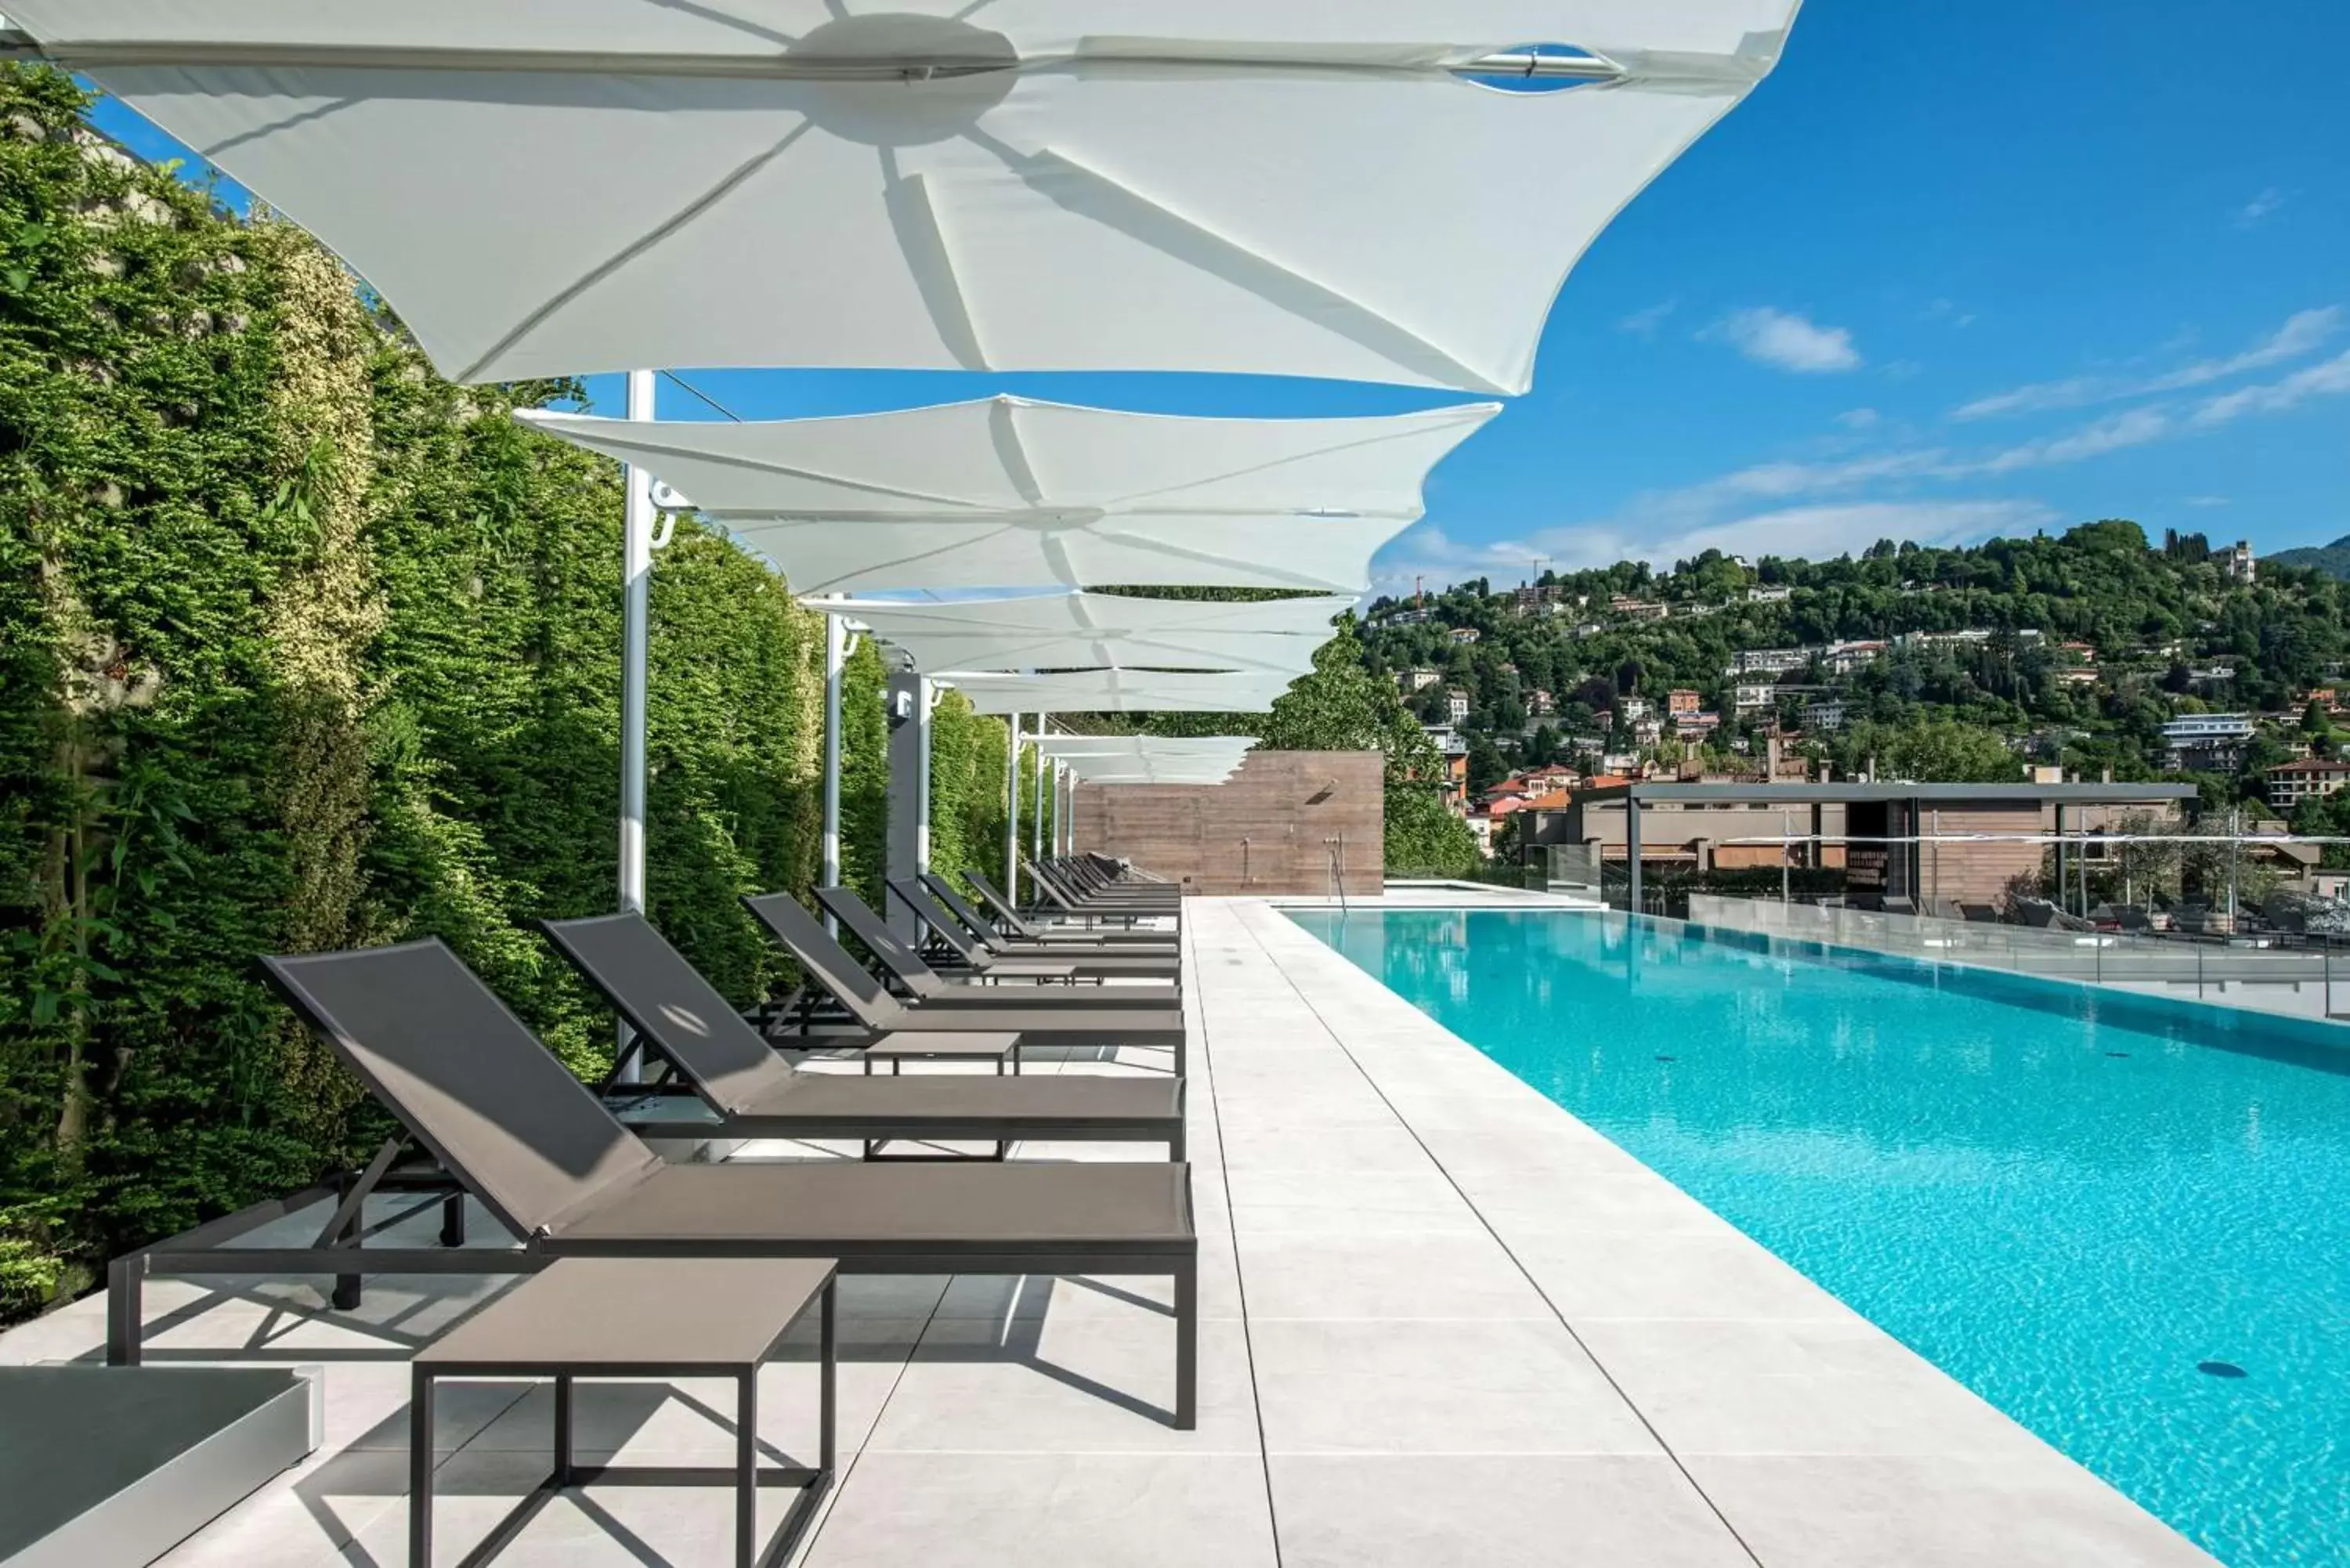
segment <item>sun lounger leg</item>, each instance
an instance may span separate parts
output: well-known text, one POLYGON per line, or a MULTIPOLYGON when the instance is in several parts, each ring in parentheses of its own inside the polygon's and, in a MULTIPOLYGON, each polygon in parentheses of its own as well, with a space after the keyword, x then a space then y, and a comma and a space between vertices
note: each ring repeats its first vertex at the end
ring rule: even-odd
POLYGON ((107 1313, 108 1338, 107 1363, 112 1366, 138 1366, 141 1360, 142 1297, 147 1259, 142 1252, 111 1260, 109 1263, 107 1313))
POLYGON ((1177 1339, 1177 1386, 1175 1427, 1185 1431, 1197 1428, 1197 1363, 1198 1286, 1196 1256, 1180 1265, 1175 1276, 1175 1299, 1177 1339))

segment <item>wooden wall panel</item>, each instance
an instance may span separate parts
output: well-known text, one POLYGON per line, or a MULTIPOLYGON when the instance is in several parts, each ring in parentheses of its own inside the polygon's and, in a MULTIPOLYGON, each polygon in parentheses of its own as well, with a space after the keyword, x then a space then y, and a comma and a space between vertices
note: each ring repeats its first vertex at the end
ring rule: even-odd
POLYGON ((1375 896, 1383 888, 1384 759, 1378 752, 1255 752, 1232 779, 1218 786, 1078 785, 1073 812, 1077 848, 1121 857, 1194 894, 1327 895, 1332 889, 1329 840, 1343 840, 1346 889, 1350 895, 1375 896))

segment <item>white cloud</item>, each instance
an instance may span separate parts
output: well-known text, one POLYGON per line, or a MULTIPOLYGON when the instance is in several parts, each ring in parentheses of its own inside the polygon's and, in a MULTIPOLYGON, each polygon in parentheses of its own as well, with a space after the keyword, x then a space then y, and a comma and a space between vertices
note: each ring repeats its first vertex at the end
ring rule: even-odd
POLYGON ((1846 429, 1856 431, 1866 431, 1876 427, 1882 419, 1877 410, 1872 408, 1862 407, 1850 410, 1837 416, 1836 422, 1846 429))
POLYGON ((1977 541, 1995 535, 2026 533, 2056 520, 2055 512, 2038 502, 1994 500, 1862 502, 1794 507, 1730 519, 1665 540, 1635 545, 1635 551, 1658 563, 1687 558, 1710 548, 1752 556, 1764 553, 1816 559, 1863 550, 1881 538, 1943 545, 1977 541))
POLYGON ((2213 509, 2225 507, 2232 504, 2231 498, 2226 496, 2204 494, 2184 497, 2183 504, 2195 509, 2213 509))
POLYGON ((1662 322, 1677 309, 1678 299, 1669 299, 1627 316, 1617 322, 1617 330, 1643 337, 1652 337, 1662 322))
POLYGON ((1764 307, 1752 307, 1735 311, 1700 336, 1730 342, 1750 359, 1797 373, 1829 373, 1854 370, 1864 363, 1847 329, 1819 326, 1802 315, 1764 307))
POLYGON ((2288 199, 2287 192, 2271 185, 2262 191, 2235 214, 2234 223, 2238 228, 2251 228, 2276 212, 2288 199))
POLYGON ((2028 385, 1973 400, 1953 410, 1953 419, 1967 421, 2009 414, 2076 407, 2101 399, 2110 383, 2094 378, 2074 378, 2065 380, 2028 385))
POLYGON ((2250 386, 2208 400, 2194 411, 2193 423, 2207 428, 2229 422, 2246 414, 2280 412, 2293 409, 2311 398, 2350 392, 2350 350, 2305 369, 2278 381, 2250 386))
POLYGON ((2160 408, 2145 408, 2112 416, 2070 432, 2022 443, 1960 466, 1953 472, 1999 473, 2074 462, 2158 441, 2172 433, 2175 427, 2170 416, 2160 408))
POLYGON ((2345 312, 2339 306, 2297 312, 2275 331, 2247 350, 2234 356, 2195 363, 2146 383, 2143 389, 2149 392, 2182 389, 2298 358, 2316 350, 2341 327, 2345 312))
POLYGON ((2129 379, 2107 376, 2086 376, 2029 385, 1975 400, 1953 410, 1952 418, 1961 421, 2076 407, 2189 389, 2299 358, 2317 350, 2343 327, 2345 313, 2340 306, 2298 311, 2272 332, 2235 355, 2197 361, 2149 379, 2129 379))

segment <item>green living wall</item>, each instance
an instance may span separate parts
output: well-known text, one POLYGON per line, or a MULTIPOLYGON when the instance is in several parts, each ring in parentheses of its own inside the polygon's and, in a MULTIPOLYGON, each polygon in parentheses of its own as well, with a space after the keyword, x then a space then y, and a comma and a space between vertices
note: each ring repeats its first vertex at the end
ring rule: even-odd
MULTIPOLYGON (((613 466, 517 426, 508 410, 571 395, 561 384, 463 389, 443 383, 333 261, 289 224, 234 218, 166 171, 141 167, 85 129, 85 95, 56 71, 0 67, 0 1318, 82 1288, 106 1256, 253 1199, 297 1188, 368 1147, 384 1127, 352 1083, 257 981, 255 954, 440 935, 584 1073, 606 1060, 611 1026, 525 922, 611 908, 616 865, 620 485, 613 466)), ((735 902, 743 891, 808 886, 816 872, 822 630, 772 570, 689 519, 655 571, 648 868, 650 914, 709 974, 746 1001, 785 977, 735 902)), ((879 839, 879 671, 867 650, 850 689, 850 863, 868 872, 879 839)))

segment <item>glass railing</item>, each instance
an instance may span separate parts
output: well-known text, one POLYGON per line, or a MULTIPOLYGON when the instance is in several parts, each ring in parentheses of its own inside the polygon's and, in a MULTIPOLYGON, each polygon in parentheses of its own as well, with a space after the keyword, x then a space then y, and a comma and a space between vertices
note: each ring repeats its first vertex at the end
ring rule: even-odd
POLYGON ((2334 943, 2309 939, 2291 946, 2272 936, 2220 940, 2046 929, 1696 894, 1689 898, 1692 924, 2114 986, 2155 994, 2184 996, 2306 1017, 2350 1020, 2350 948, 2337 953, 2334 943))

